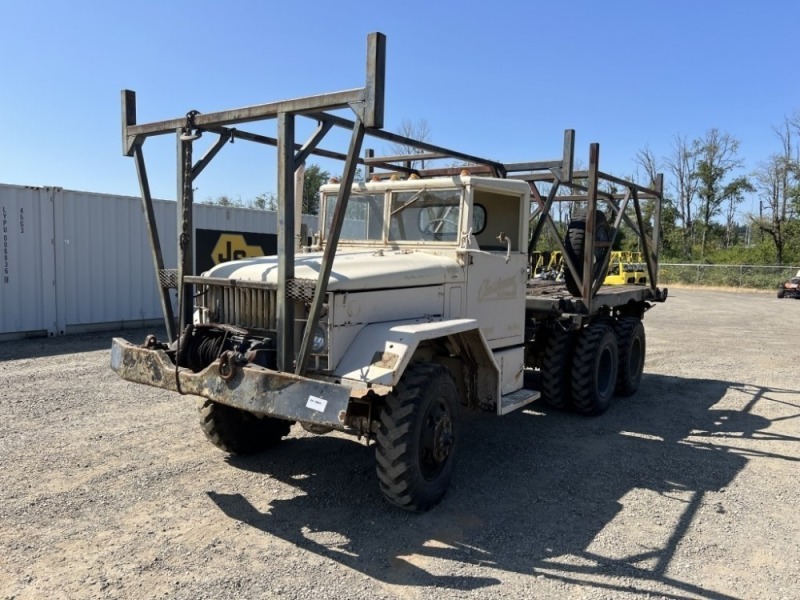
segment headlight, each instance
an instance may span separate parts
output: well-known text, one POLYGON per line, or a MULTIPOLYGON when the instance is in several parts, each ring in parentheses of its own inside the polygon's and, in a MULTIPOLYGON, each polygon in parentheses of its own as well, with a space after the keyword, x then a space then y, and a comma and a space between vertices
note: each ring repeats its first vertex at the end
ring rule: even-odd
POLYGON ((321 325, 317 325, 312 338, 311 343, 311 352, 315 354, 322 354, 326 349, 327 344, 326 333, 325 329, 321 325))

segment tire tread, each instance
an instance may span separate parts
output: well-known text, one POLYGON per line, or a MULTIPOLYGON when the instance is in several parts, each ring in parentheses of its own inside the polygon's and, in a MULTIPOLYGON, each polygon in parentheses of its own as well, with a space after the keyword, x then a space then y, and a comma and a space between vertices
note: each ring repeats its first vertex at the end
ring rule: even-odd
POLYGON ((392 393, 387 395, 379 420, 379 428, 376 438, 376 470, 381 491, 388 500, 397 506, 406 510, 420 512, 428 509, 440 501, 445 492, 432 494, 416 485, 413 463, 417 449, 412 447, 413 427, 425 388, 439 377, 446 377, 455 394, 455 385, 449 371, 441 364, 418 362, 410 365, 392 393))

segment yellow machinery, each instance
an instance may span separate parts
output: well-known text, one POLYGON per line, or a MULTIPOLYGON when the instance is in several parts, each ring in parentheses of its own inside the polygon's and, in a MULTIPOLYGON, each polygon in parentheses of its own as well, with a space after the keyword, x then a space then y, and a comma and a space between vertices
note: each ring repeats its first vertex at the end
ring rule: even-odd
POLYGON ((611 255, 608 272, 604 281, 604 285, 647 284, 647 276, 646 267, 642 256, 640 252, 620 251, 614 251, 611 255))

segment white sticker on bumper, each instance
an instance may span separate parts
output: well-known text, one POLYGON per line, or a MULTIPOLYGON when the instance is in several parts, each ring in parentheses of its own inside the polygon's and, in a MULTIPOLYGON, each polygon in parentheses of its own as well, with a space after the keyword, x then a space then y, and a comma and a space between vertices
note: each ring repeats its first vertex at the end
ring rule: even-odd
POLYGON ((327 404, 327 400, 314 396, 309 396, 306 406, 308 408, 320 412, 324 412, 327 404))

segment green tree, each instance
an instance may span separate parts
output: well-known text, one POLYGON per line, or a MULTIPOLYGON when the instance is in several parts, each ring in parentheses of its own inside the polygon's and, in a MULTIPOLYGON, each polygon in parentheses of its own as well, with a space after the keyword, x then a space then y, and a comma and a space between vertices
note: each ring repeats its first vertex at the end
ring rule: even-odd
POLYGON ((227 207, 244 207, 245 203, 239 198, 235 199, 227 195, 221 195, 214 198, 209 198, 203 201, 202 204, 206 204, 227 207))
POLYGON ((252 204, 254 208, 262 210, 273 211, 277 211, 277 199, 275 193, 263 193, 255 197, 252 204))
POLYGON ((694 141, 693 149, 698 157, 696 175, 698 185, 697 192, 700 201, 699 212, 702 227, 700 257, 704 258, 712 227, 712 219, 721 213, 725 202, 734 202, 740 198, 750 185, 744 176, 725 183, 731 173, 742 166, 743 162, 738 156, 739 141, 731 135, 714 128, 707 131, 704 137, 694 141))
POLYGON ((755 189, 748 179, 741 175, 725 185, 722 194, 723 200, 725 204, 725 220, 724 247, 731 248, 738 240, 738 236, 739 226, 735 219, 738 208, 744 201, 745 197, 745 193, 753 193, 755 189))
POLYGON ((330 179, 330 172, 322 170, 320 166, 316 164, 311 164, 305 168, 303 187, 303 201, 302 212, 305 214, 318 214, 319 210, 319 193, 320 187, 330 179))
POLYGON ((773 128, 781 144, 781 153, 772 155, 766 162, 761 163, 753 175, 759 199, 759 217, 750 217, 754 225, 771 239, 775 250, 775 260, 778 265, 784 264, 786 247, 793 231, 792 222, 797 216, 800 203, 800 151, 797 147, 796 132, 787 118, 780 127, 773 128))
POLYGON ((665 159, 668 174, 671 175, 671 188, 675 195, 676 218, 680 223, 683 259, 691 260, 694 241, 697 186, 697 154, 685 137, 678 134, 674 137, 671 155, 665 159))

